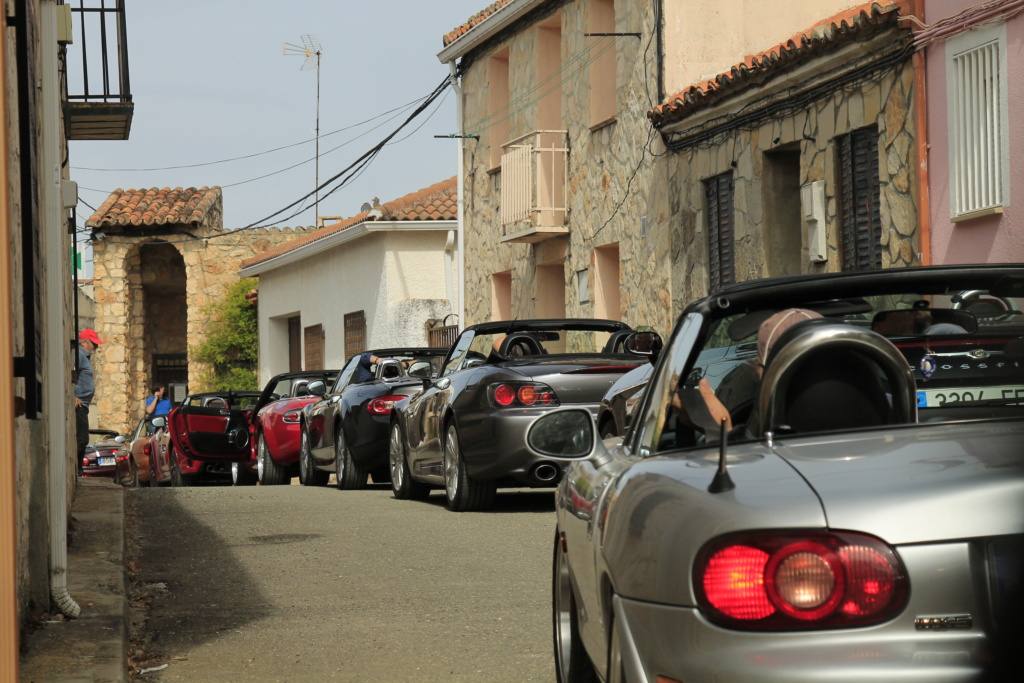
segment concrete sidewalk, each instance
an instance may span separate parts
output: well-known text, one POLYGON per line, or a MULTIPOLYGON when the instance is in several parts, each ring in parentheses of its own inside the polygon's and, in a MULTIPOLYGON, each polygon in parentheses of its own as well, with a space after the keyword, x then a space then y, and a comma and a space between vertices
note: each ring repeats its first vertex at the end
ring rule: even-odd
POLYGON ((79 478, 71 513, 75 523, 68 550, 68 582, 70 596, 82 608, 78 619, 47 622, 26 640, 26 652, 20 660, 20 679, 26 683, 63 682, 119 682, 128 680, 127 659, 129 632, 129 610, 125 561, 124 489, 108 480, 79 478))

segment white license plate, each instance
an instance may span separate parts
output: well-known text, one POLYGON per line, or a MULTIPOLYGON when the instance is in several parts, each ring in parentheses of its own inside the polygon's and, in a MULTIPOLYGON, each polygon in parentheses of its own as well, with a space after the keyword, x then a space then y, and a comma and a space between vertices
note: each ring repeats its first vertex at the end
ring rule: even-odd
POLYGON ((1016 385, 1003 386, 978 387, 918 390, 917 395, 918 407, 924 408, 939 407, 949 403, 969 403, 1010 399, 1017 399, 1024 400, 1024 386, 1016 385))
POLYGON ((115 465, 115 458, 112 456, 109 457, 101 457, 98 459, 99 463, 98 462, 99 466, 110 466, 115 465))

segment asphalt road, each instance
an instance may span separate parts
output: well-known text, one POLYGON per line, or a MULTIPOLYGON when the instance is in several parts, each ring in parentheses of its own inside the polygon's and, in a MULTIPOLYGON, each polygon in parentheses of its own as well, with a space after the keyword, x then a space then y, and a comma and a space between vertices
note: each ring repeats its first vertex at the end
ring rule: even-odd
POLYGON ((150 604, 145 625, 138 634, 144 652, 140 668, 167 666, 137 677, 147 681, 552 681, 555 676, 551 649, 550 568, 554 527, 553 492, 524 490, 499 494, 496 510, 486 513, 449 513, 439 491, 426 502, 395 501, 388 486, 356 491, 294 486, 270 487, 203 486, 183 489, 142 489, 132 492, 129 503, 136 604, 150 604))

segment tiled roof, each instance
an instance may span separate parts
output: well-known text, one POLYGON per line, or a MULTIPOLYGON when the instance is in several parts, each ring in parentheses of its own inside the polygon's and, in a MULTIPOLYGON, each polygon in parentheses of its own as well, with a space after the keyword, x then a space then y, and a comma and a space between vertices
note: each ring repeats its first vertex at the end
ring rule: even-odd
POLYGON ((466 22, 444 35, 443 40, 443 46, 446 47, 499 10, 513 1, 511 0, 497 0, 485 9, 475 14, 466 22))
POLYGON ((241 267, 246 268, 260 264, 349 228, 365 223, 377 221, 451 221, 457 219, 457 189, 455 176, 446 180, 378 206, 336 223, 325 226, 296 239, 270 249, 242 262, 241 267))
POLYGON ((711 80, 693 85, 671 97, 663 104, 649 111, 648 118, 657 127, 679 120, 777 72, 790 68, 843 43, 872 33, 882 27, 894 25, 902 10, 906 13, 906 0, 882 4, 873 2, 847 10, 821 22, 771 49, 747 57, 740 63, 711 80))
POLYGON ((86 222, 87 227, 127 227, 178 224, 200 225, 221 195, 221 189, 216 186, 211 188, 160 188, 115 190, 86 222))

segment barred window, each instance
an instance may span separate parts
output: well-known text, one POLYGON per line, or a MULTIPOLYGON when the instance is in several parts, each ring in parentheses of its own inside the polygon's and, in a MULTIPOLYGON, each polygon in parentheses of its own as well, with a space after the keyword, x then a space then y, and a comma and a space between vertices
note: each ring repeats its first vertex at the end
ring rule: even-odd
POLYGON ((844 271, 880 269, 882 264, 879 167, 878 154, 878 132, 874 126, 853 131, 835 139, 837 154, 837 178, 839 219, 842 247, 842 267, 844 271))
POLYGON ((710 278, 709 291, 713 292, 725 285, 735 282, 734 263, 734 180, 731 171, 706 179, 704 183, 706 206, 709 256, 708 267, 710 278))

